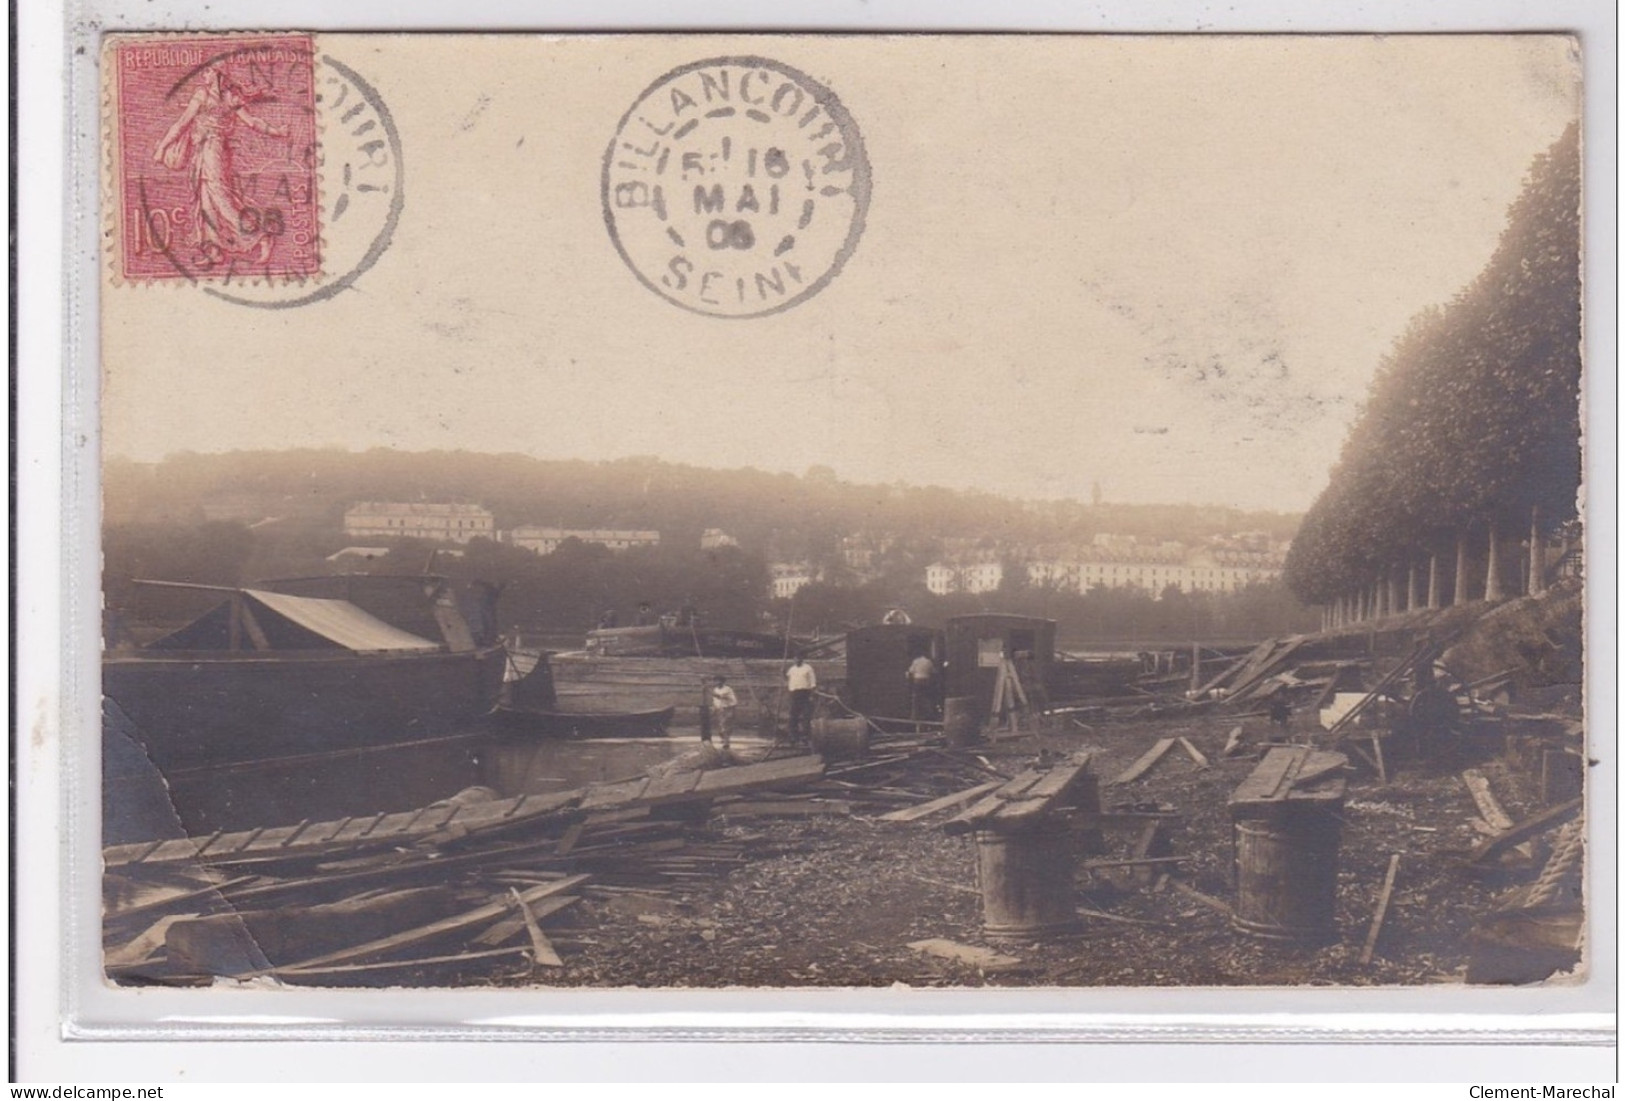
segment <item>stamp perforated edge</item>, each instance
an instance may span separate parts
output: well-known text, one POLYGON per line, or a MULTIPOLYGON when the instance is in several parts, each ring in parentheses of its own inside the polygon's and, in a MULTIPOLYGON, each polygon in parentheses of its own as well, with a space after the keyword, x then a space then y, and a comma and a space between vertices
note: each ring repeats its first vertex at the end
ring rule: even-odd
POLYGON ((324 204, 326 198, 325 163, 325 122, 315 101, 314 71, 321 58, 317 32, 291 29, 224 31, 201 33, 150 32, 122 32, 104 35, 98 53, 101 118, 100 126, 102 265, 105 283, 112 287, 169 287, 187 289, 224 284, 252 287, 302 287, 322 284, 328 276, 326 265, 329 254, 324 204), (135 41, 156 44, 238 40, 259 37, 302 37, 308 42, 313 72, 313 129, 316 146, 316 163, 312 173, 315 195, 317 270, 313 273, 258 274, 217 277, 186 275, 172 277, 132 276, 124 272, 123 167, 119 113, 119 67, 110 61, 119 45, 135 41))

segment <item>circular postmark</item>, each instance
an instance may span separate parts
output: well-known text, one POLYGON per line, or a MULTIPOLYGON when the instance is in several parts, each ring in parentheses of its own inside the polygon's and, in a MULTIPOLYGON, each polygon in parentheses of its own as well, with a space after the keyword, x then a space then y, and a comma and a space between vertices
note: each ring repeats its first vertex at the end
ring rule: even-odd
POLYGON ((604 156, 601 195, 606 226, 620 255, 643 284, 672 303, 695 312, 725 318, 758 317, 783 311, 820 292, 838 273, 861 239, 870 195, 870 168, 858 127, 831 90, 796 69, 760 56, 718 57, 678 67, 649 85, 622 118, 604 156))
POLYGON ((404 168, 400 135, 390 111, 373 86, 347 65, 323 54, 316 69, 316 111, 320 123, 317 160, 321 172, 320 201, 324 276, 317 282, 230 282, 204 286, 205 293, 236 304, 271 309, 301 307, 338 296, 374 265, 393 240, 404 205, 404 168))
POLYGON ((238 305, 281 310, 333 298, 368 270, 391 243, 404 204, 402 144, 392 116, 374 88, 351 68, 328 56, 315 56, 307 36, 173 39, 160 44, 120 43, 114 55, 120 74, 120 205, 126 212, 120 239, 123 274, 133 281, 191 282, 206 294, 238 305))

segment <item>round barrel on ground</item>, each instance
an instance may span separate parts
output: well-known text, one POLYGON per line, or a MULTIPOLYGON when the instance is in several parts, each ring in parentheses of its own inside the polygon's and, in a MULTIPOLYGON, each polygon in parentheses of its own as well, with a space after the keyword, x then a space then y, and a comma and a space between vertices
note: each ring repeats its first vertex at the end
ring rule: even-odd
POLYGON ((870 726, 866 719, 858 718, 826 718, 815 719, 812 727, 811 742, 813 750, 827 760, 853 759, 865 757, 869 748, 870 726))
POLYGON ((1335 936, 1337 871, 1341 834, 1341 799, 1294 805, 1288 801, 1268 814, 1234 821, 1238 890, 1233 922, 1236 930, 1262 938, 1305 943, 1323 942, 1335 936))
POLYGON ((1076 925, 1076 842, 1062 823, 1049 822, 1017 831, 983 830, 976 832, 978 881, 982 897, 984 935, 996 939, 1028 940, 1064 931, 1076 925))

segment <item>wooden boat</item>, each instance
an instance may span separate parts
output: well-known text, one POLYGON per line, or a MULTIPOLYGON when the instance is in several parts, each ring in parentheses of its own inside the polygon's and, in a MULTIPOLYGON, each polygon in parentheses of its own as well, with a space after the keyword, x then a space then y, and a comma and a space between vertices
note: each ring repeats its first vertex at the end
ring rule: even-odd
MULTIPOLYGON (((781 721, 789 714, 784 672, 789 662, 774 658, 672 657, 617 657, 581 650, 547 654, 556 696, 556 710, 578 715, 639 713, 674 708, 673 723, 689 727, 697 726, 704 692, 718 674, 726 677, 740 699, 734 722, 741 728, 755 728, 776 717, 781 721)), ((839 692, 845 683, 845 660, 812 660, 820 692, 839 692)), ((526 667, 540 656, 538 651, 516 652, 513 659, 526 667)))
POLYGON ((462 732, 496 706, 505 667, 505 650, 494 632, 494 589, 480 586, 458 588, 444 578, 358 576, 271 582, 252 588, 179 585, 219 593, 222 603, 188 625, 138 650, 111 650, 103 660, 103 693, 120 708, 152 761, 164 774, 193 774, 382 749, 462 732))
POLYGON ((811 640, 787 639, 783 636, 751 631, 703 626, 668 616, 657 624, 617 628, 601 628, 588 632, 585 648, 588 653, 608 657, 698 657, 782 660, 789 654, 800 652, 811 640))

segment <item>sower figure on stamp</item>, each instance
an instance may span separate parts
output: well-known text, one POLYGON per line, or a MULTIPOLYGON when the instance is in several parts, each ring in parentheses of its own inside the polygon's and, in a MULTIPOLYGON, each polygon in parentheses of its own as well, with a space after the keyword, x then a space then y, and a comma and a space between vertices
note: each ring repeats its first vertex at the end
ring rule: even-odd
POLYGON ((799 655, 786 672, 786 683, 790 698, 789 721, 789 735, 792 742, 799 740, 810 742, 813 705, 813 693, 817 683, 815 672, 804 656, 799 655))
POLYGON ((170 169, 189 168, 192 191, 195 242, 205 259, 219 264, 229 256, 253 255, 261 263, 270 255, 271 241, 259 215, 251 210, 239 191, 232 145, 238 125, 275 137, 287 137, 288 130, 255 116, 247 106, 268 93, 246 90, 218 65, 207 68, 185 111, 160 140, 154 152, 154 159, 170 169))
POLYGON ((936 677, 936 666, 929 656, 922 653, 913 659, 905 673, 909 689, 910 709, 910 719, 918 733, 920 720, 932 717, 934 712, 933 687, 936 677))
POLYGON ((723 675, 716 675, 714 684, 710 690, 709 702, 713 728, 719 736, 722 750, 729 749, 734 713, 738 705, 738 700, 734 689, 728 685, 723 675))

